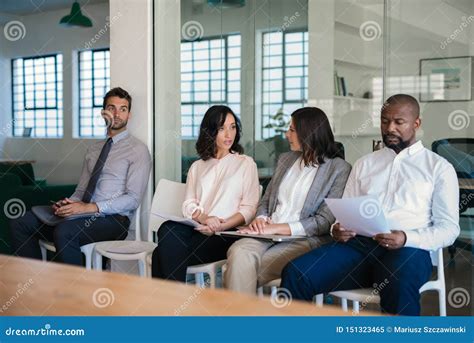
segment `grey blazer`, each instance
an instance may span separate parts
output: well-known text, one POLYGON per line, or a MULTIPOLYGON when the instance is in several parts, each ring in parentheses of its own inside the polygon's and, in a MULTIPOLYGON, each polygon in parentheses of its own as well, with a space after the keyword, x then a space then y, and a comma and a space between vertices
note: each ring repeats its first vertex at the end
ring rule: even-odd
MULTIPOLYGON (((351 165, 339 157, 332 159, 325 159, 325 163, 319 166, 306 198, 303 208, 300 215, 300 220, 307 236, 321 236, 329 233, 330 226, 334 223, 335 219, 324 201, 325 198, 341 198, 349 175, 351 170, 351 165)), ((301 156, 301 152, 289 152, 281 155, 278 161, 276 169, 263 197, 260 202, 257 211, 257 215, 270 216, 276 210, 279 188, 282 181, 285 175, 297 159, 301 156)))

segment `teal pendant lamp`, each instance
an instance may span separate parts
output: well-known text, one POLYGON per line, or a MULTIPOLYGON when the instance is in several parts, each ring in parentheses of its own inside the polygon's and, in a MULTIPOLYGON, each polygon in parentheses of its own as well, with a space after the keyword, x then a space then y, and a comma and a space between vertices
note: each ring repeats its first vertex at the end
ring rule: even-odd
POLYGON ((59 24, 63 26, 70 27, 92 27, 92 21, 87 17, 82 14, 79 3, 75 1, 72 6, 70 14, 65 16, 60 20, 59 24))
POLYGON ((221 9, 230 8, 239 8, 245 6, 245 0, 208 0, 207 2, 209 6, 216 7, 221 9))

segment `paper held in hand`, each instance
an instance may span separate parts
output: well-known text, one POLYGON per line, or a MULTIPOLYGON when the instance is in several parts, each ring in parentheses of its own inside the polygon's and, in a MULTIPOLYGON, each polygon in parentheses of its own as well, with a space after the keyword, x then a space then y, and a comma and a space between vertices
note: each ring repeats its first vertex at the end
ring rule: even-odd
POLYGON ((380 203, 375 196, 365 196, 361 197, 336 199, 325 199, 328 206, 331 211, 343 228, 351 230, 362 236, 372 237, 379 233, 390 233, 390 231, 380 203))
POLYGON ((200 224, 194 220, 178 216, 159 212, 152 212, 152 214, 161 218, 165 220, 169 220, 177 222, 194 227, 196 227, 200 226, 200 224))

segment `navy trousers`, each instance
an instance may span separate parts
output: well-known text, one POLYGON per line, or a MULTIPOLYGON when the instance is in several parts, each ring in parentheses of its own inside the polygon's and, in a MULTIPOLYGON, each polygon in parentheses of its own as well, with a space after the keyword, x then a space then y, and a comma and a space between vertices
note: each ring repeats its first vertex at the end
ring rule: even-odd
POLYGON ((432 266, 429 252, 419 249, 406 247, 395 250, 387 250, 371 238, 357 236, 346 243, 329 243, 309 252, 290 262, 283 270, 281 287, 285 288, 291 292, 292 298, 311 301, 315 295, 340 290, 374 287, 380 292, 382 311, 392 314, 407 315, 420 315, 420 299, 419 288, 431 278, 432 266))
POLYGON ((152 277, 177 281, 185 282, 187 267, 200 264, 215 262, 226 258, 228 249, 236 239, 214 235, 208 236, 196 231, 193 227, 172 221, 167 221, 158 229, 158 245, 155 249, 152 256, 152 277))
POLYGON ((29 210, 23 217, 10 221, 10 233, 14 255, 31 258, 41 259, 41 254, 38 241, 41 239, 54 242, 56 249, 55 261, 76 265, 83 265, 82 254, 80 250, 80 246, 94 242, 112 240, 122 240, 126 238, 130 222, 127 217, 119 215, 111 215, 103 217, 87 217, 64 221, 53 228, 44 224, 29 210))

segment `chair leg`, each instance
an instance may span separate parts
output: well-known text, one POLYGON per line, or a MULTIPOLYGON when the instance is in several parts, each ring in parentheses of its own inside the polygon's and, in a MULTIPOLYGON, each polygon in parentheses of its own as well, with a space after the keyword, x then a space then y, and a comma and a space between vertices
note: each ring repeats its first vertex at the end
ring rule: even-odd
POLYGON ((92 268, 92 257, 91 255, 86 253, 85 255, 84 253, 85 257, 85 266, 87 270, 91 270, 92 268))
POLYGON ((324 299, 324 295, 322 292, 321 294, 317 294, 315 298, 316 298, 315 300, 316 306, 321 307, 323 307, 324 299))
POLYGON ((46 248, 40 245, 40 247, 42 258, 43 261, 47 261, 47 252, 46 248))
POLYGON ((447 315, 446 304, 446 290, 444 289, 440 289, 439 291, 438 289, 439 305, 439 310, 440 316, 446 317, 445 316, 447 315))
POLYGON ((95 271, 96 270, 102 270, 102 255, 99 253, 95 253, 94 263, 93 263, 95 271))
POLYGON ((348 311, 348 302, 346 298, 341 298, 341 303, 342 309, 345 313, 346 312, 348 311))
POLYGON ((358 314, 360 310, 359 301, 353 301, 353 312, 357 314, 358 314))
POLYGON ((271 286, 271 299, 276 299, 278 296, 278 287, 276 286, 271 286))
POLYGON ((205 286, 205 282, 204 273, 196 273, 195 276, 195 281, 196 285, 202 288, 206 287, 205 286))
POLYGON ((148 273, 147 268, 146 261, 139 259, 138 262, 139 276, 142 277, 146 277, 146 276, 148 273))

